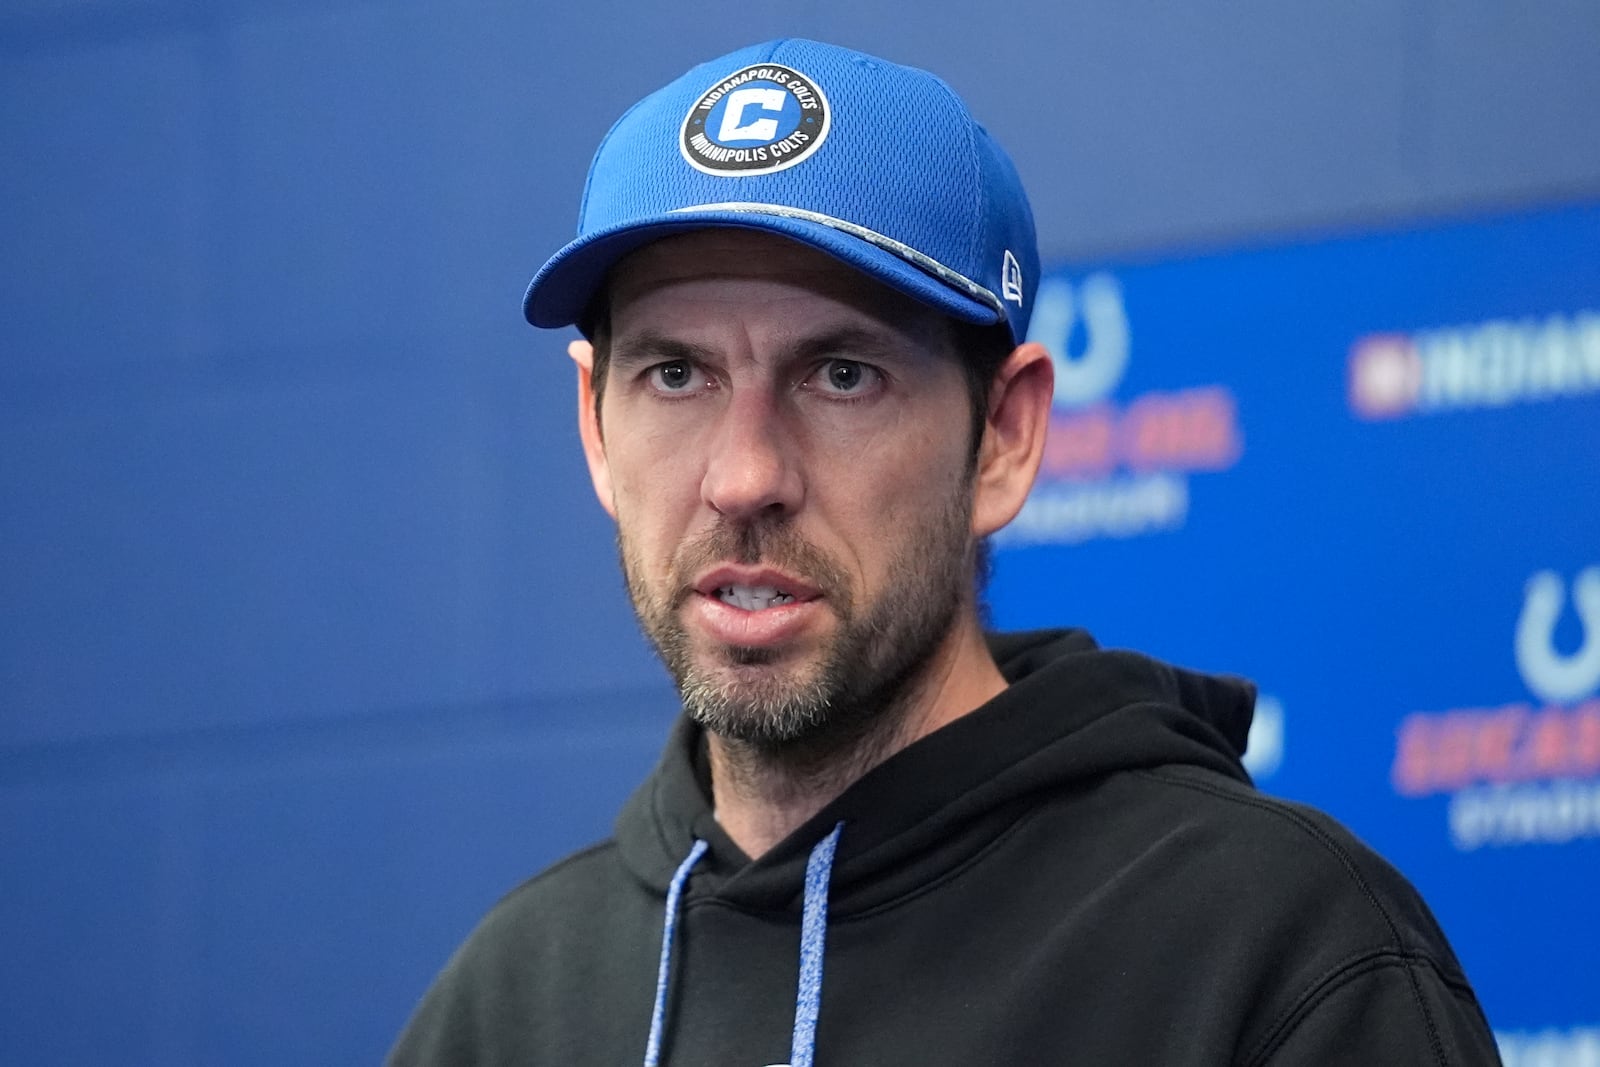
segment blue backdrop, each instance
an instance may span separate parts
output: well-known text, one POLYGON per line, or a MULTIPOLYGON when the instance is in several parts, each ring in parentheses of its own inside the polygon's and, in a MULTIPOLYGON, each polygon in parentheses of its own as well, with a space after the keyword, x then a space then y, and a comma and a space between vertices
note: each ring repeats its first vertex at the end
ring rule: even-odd
POLYGON ((1341 4, 1017 3, 893 5, 706 0, 690 8, 617 0, 565 6, 481 0, 23 0, 0 6, 0 988, 0 1061, 36 1064, 305 1064, 376 1062, 453 946, 501 892, 596 836, 655 757, 675 701, 632 621, 575 440, 565 335, 531 332, 517 311, 526 278, 571 232, 589 153, 630 102, 704 58, 781 33, 820 36, 939 71, 1014 155, 1034 200, 1045 257, 1061 265, 1048 307, 1071 400, 1057 411, 1046 483, 1000 552, 993 600, 1005 624, 1086 624, 1110 642, 1257 677, 1270 697, 1254 757, 1265 787, 1332 807, 1421 882, 1459 944, 1515 1065, 1600 1051, 1600 991, 1582 964, 1596 946, 1579 887, 1594 876, 1595 740, 1582 574, 1600 561, 1596 532, 1595 272, 1600 8, 1588 2, 1362 0, 1341 4))
POLYGON ((1033 332, 1057 357, 1060 381, 1043 477, 1018 521, 1002 534, 991 593, 997 624, 1049 626, 1068 604, 1104 641, 1254 678, 1264 690, 1249 763, 1263 788, 1332 810, 1417 881, 1449 933, 1498 1029, 1539 1031, 1554 1020, 1593 1021, 1600 998, 1592 885, 1600 881, 1600 255, 1600 205, 1219 255, 1059 268, 1045 284, 1033 332))

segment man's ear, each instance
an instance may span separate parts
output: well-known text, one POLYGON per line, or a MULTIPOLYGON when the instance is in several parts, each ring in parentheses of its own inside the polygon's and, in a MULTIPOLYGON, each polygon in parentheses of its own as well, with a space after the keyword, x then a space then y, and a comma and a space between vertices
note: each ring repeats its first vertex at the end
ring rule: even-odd
POLYGON ((571 341, 567 350, 578 370, 578 419, 579 433, 595 492, 603 508, 615 519, 616 513, 609 466, 606 458, 593 387, 593 346, 585 339, 571 341))
POLYGON ((1029 342, 1015 348, 997 370, 991 391, 974 486, 973 534, 983 538, 1002 528, 1017 515, 1032 487, 1042 459, 1053 393, 1054 369, 1048 350, 1038 342, 1029 342))

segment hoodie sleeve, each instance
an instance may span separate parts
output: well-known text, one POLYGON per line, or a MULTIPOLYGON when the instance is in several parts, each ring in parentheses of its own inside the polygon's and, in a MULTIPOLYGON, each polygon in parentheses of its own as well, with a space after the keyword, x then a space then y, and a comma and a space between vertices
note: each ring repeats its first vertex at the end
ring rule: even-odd
POLYGON ((451 957, 424 996, 388 1056, 387 1067, 541 1067, 639 1062, 644 1053, 660 949, 662 900, 622 870, 613 844, 607 843, 577 853, 514 890, 494 906, 451 957))
POLYGON ((1400 1064, 1436 1067, 1499 1067, 1501 1060, 1487 1021, 1469 987, 1445 980, 1427 957, 1390 952, 1353 962, 1308 993, 1271 1046, 1247 1061, 1253 1067, 1369 1067, 1374 1064, 1400 1064))
POLYGON ((486 998, 473 988, 475 984, 458 954, 439 976, 423 998, 385 1061, 385 1067, 466 1067, 497 1062, 493 1049, 486 1047, 498 1029, 483 1015, 494 1012, 493 998, 486 998))

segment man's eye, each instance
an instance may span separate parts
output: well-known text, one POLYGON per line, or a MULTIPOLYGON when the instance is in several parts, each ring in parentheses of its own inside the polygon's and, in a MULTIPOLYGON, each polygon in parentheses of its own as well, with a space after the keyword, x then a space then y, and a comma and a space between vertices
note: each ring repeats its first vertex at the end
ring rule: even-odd
POLYGON ((695 385, 698 376, 694 366, 686 360, 675 360, 654 366, 649 370, 649 378, 656 387, 664 391, 673 392, 685 391, 695 385))
POLYGON ((832 359, 819 368, 818 377, 824 391, 839 394, 854 394, 869 390, 878 380, 878 372, 870 366, 853 360, 832 359))

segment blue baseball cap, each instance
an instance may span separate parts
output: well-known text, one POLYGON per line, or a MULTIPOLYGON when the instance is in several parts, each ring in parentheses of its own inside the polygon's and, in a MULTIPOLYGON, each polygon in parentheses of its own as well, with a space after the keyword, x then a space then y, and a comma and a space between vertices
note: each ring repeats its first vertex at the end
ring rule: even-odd
POLYGON ((523 312, 536 327, 579 324, 614 264, 633 250, 673 233, 719 226, 772 232, 803 242, 960 321, 981 325, 1006 323, 1016 344, 1025 338, 1039 271, 1032 211, 1012 162, 943 81, 924 71, 828 44, 789 38, 751 46, 699 66, 636 104, 613 125, 593 158, 579 216, 578 235, 541 266, 527 290, 523 312))

